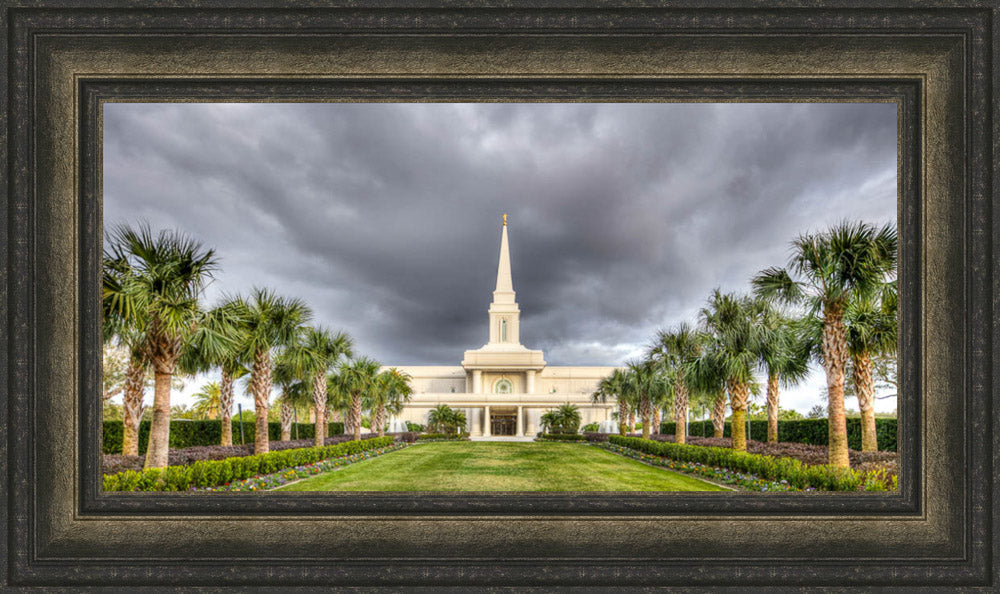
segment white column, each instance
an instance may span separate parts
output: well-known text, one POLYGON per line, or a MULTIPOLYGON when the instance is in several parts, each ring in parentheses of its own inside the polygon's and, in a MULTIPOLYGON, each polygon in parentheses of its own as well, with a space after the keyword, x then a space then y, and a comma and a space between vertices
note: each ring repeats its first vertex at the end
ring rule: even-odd
POLYGON ((491 436, 490 417, 490 406, 485 406, 483 410, 484 411, 483 426, 483 436, 491 436))
POLYGON ((477 394, 482 392, 482 381, 481 370, 473 370, 472 375, 473 380, 472 385, 472 392, 477 394))
POLYGON ((533 370, 527 370, 526 373, 526 393, 531 394, 535 393, 535 376, 536 372, 533 370))
POLYGON ((516 429, 515 436, 523 436, 523 410, 521 406, 517 407, 516 429))

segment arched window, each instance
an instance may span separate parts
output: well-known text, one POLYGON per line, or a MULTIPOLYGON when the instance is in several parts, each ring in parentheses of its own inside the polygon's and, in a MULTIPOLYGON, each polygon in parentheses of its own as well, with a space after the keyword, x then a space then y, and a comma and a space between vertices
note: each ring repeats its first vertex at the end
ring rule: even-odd
POLYGON ((501 338, 501 342, 507 342, 507 322, 506 318, 501 320, 500 330, 501 338))
POLYGON ((495 383, 494 388, 494 393, 499 394, 507 394, 512 393, 512 385, 510 381, 506 379, 500 379, 495 383))

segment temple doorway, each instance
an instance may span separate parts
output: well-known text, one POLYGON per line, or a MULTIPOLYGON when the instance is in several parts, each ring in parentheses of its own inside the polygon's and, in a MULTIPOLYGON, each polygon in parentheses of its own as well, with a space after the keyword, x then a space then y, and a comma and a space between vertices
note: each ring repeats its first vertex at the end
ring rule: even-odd
POLYGON ((490 416, 490 431, 492 435, 499 436, 514 436, 516 433, 516 412, 508 413, 492 413, 490 416))

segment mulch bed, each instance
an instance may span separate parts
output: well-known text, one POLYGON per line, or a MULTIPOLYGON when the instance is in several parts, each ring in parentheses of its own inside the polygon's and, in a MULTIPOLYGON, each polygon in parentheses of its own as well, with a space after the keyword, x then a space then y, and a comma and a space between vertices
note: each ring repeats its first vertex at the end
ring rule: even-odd
MULTIPOLYGON (((168 456, 168 466, 185 465, 204 460, 220 460, 233 457, 241 457, 253 455, 254 443, 249 443, 244 445, 222 446, 198 446, 180 449, 170 449, 168 456)), ((146 455, 134 456, 126 456, 119 454, 104 454, 103 459, 103 474, 114 474, 128 470, 142 470, 146 455)), ((269 445, 270 451, 300 448, 313 447, 314 439, 307 439, 284 441, 270 441, 269 445)), ((324 445, 333 445, 354 439, 352 435, 338 435, 325 438, 324 445)), ((377 437, 376 433, 361 434, 361 439, 377 437)))
MULTIPOLYGON (((828 450, 827 446, 787 442, 771 443, 747 440, 747 452, 753 454, 795 458, 806 464, 813 465, 822 465, 828 463, 828 450)), ((894 475, 898 474, 898 453, 886 451, 864 452, 849 450, 851 468, 855 470, 868 471, 881 468, 894 475)), ((731 448, 732 444, 731 438, 707 438, 688 436, 685 442, 691 445, 731 448)), ((674 441, 673 434, 653 434, 650 438, 659 441, 674 441)), ((636 434, 635 437, 641 437, 641 434, 636 434)))

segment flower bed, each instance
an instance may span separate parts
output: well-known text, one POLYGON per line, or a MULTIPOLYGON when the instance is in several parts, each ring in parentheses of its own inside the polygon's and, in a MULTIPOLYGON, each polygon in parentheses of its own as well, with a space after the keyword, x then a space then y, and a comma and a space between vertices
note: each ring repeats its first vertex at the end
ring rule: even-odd
POLYGON ((358 441, 350 441, 335 445, 285 450, 215 461, 207 460, 181 466, 169 466, 163 469, 150 469, 139 472, 129 471, 104 476, 103 487, 105 491, 186 491, 193 487, 198 488, 212 487, 257 476, 270 474, 294 467, 312 464, 330 458, 352 455, 390 446, 395 442, 395 437, 388 436, 358 441))
POLYGON ((191 487, 191 491, 227 492, 244 491, 259 491, 272 490, 290 483, 317 475, 401 449, 408 447, 409 442, 397 442, 389 446, 334 458, 327 459, 314 463, 284 470, 280 472, 262 476, 256 476, 236 482, 218 486, 201 488, 191 487))
POLYGON ((743 474, 776 484, 785 482, 796 490, 857 491, 884 491, 898 489, 896 477, 880 470, 866 472, 820 465, 807 465, 798 460, 745 453, 726 448, 708 447, 657 441, 631 437, 611 436, 608 443, 655 457, 660 457, 683 463, 693 463, 743 474))

